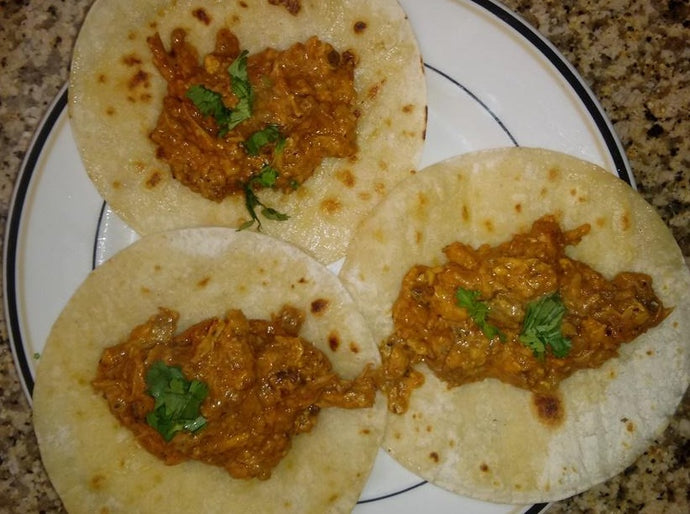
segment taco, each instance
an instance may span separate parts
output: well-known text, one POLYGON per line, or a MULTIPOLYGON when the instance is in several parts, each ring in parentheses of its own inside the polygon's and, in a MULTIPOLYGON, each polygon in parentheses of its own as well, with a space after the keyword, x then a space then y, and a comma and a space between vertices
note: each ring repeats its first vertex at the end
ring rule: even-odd
POLYGON ((392 373, 390 363, 414 363, 413 367, 400 366, 400 379, 388 393, 390 411, 383 446, 394 458, 429 481, 457 493, 489 501, 508 503, 530 503, 556 500, 576 494, 622 471, 660 434, 672 416, 690 380, 690 303, 687 296, 690 275, 674 237, 653 209, 627 184, 598 166, 561 153, 541 149, 513 148, 469 153, 435 164, 399 185, 357 229, 340 274, 370 324, 382 351, 386 373, 392 373), (551 380, 553 368, 572 366, 565 356, 576 349, 581 334, 593 330, 605 342, 625 330, 596 317, 577 326, 568 318, 570 311, 601 301, 616 312, 613 298, 625 304, 623 316, 653 320, 646 326, 631 325, 626 341, 608 351, 608 356, 567 373, 556 383, 551 380), (629 288, 617 296, 599 288, 580 298, 578 307, 560 286, 541 288, 546 283, 561 284, 545 264, 552 258, 563 271, 577 266, 578 292, 587 291, 595 281, 607 289, 611 282, 629 288), (550 313, 545 322, 529 322, 532 307, 509 300, 522 292, 541 289, 542 310, 550 313), (403 335, 434 302, 448 310, 408 336, 403 335), (449 331, 450 346, 440 363, 435 353, 446 341, 444 334, 427 346, 426 339, 440 334, 438 326, 449 331), (498 254, 496 248, 518 253, 526 241, 535 246, 526 260, 498 254), (494 275, 483 277, 500 287, 489 291, 467 271, 474 268, 494 275), (521 267, 527 272, 511 286, 501 281, 521 267), (532 385, 521 373, 530 366, 540 373, 532 385), (496 368, 471 380, 475 364, 496 368), (427 304, 410 311, 399 302, 412 300, 427 304), (463 369, 464 376, 448 373, 443 367, 463 369), (484 258, 494 259, 488 269, 476 264, 484 258), (553 241, 560 241, 564 253, 554 252, 553 241), (550 331, 555 320, 557 332, 550 331))
POLYGON ((385 405, 373 391, 373 402, 345 405, 362 391, 346 389, 369 368, 378 366, 379 356, 366 324, 336 276, 296 247, 263 235, 226 228, 196 228, 145 236, 92 272, 69 301, 53 327, 39 361, 34 392, 34 425, 44 465, 68 512, 229 512, 349 512, 356 502, 377 454, 385 420, 385 405), (148 393, 157 400, 133 400, 129 407, 122 399, 136 389, 139 360, 118 372, 118 361, 135 352, 146 352, 148 393), (177 407, 157 401, 169 393, 168 388, 189 398, 178 416, 166 418, 165 408, 177 413, 177 407), (241 428, 231 438, 218 438, 212 426, 225 418, 241 428), (326 372, 316 375, 299 364, 308 352, 326 372), (318 401, 312 399, 313 382, 330 383, 318 401), (246 366, 248 345, 265 348, 246 366), (211 445, 206 458, 195 458, 204 437, 211 445), (297 414, 287 421, 271 419, 293 408, 297 414), (219 357, 209 351, 222 339, 226 349, 219 357), (125 423, 125 411, 150 423, 125 423), (289 441, 284 439, 286 423, 297 428, 289 441), (238 419, 232 407, 254 411, 238 419), (229 384, 220 396, 213 391, 221 382, 229 384), (261 378, 260 389, 241 394, 261 378), (225 452, 233 462, 217 460, 225 452), (160 345, 173 335, 172 345, 160 345), (269 424, 278 428, 262 434, 269 424), (128 382, 122 380, 127 374, 135 376, 128 382))
POLYGON ((102 196, 122 219, 140 234, 176 228, 215 225, 257 229, 295 244, 328 264, 343 255, 352 227, 397 183, 415 168, 421 155, 426 129, 426 89, 420 52, 407 18, 396 1, 307 1, 282 3, 263 0, 240 2, 202 2, 155 0, 136 2, 98 0, 91 8, 76 40, 69 83, 69 111, 73 133, 87 173, 102 196))

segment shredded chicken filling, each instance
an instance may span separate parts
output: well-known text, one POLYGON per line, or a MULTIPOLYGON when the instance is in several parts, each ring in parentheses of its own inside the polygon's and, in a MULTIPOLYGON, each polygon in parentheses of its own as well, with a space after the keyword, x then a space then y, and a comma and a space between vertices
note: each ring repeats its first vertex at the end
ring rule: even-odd
POLYGON ((355 56, 348 51, 340 53, 333 46, 314 37, 281 51, 269 48, 247 57, 247 72, 252 91, 251 116, 224 134, 215 117, 202 114, 187 94, 191 87, 200 86, 221 95, 224 106, 232 110, 240 101, 232 89, 232 80, 227 68, 241 55, 240 42, 230 30, 223 29, 218 32, 214 51, 200 59, 196 48, 188 42, 183 28, 172 31, 170 51, 166 50, 158 33, 148 39, 155 66, 167 82, 168 88, 157 123, 149 138, 157 145, 157 157, 169 165, 174 178, 192 190, 213 201, 220 201, 230 195, 242 193, 250 180, 268 165, 277 170, 277 181, 269 186, 288 194, 306 181, 326 157, 353 157, 357 152, 356 129, 358 115, 354 82, 355 56), (282 137, 280 145, 275 141, 267 142, 255 156, 247 151, 246 142, 254 133, 264 130, 269 126, 277 127, 282 137))
POLYGON ((652 289, 652 278, 644 273, 621 272, 610 281, 584 263, 567 257, 565 247, 577 244, 591 230, 588 224, 563 232, 554 217, 547 216, 536 221, 529 232, 515 235, 512 240, 494 247, 483 245, 476 249, 460 242, 454 242, 443 249, 448 262, 436 267, 417 265, 407 271, 393 309, 394 331, 381 347, 383 362, 379 386, 386 392, 390 411, 401 413, 407 410, 411 393, 423 384, 424 377, 414 366, 423 362, 441 379, 453 387, 490 377, 539 394, 549 394, 556 391, 560 382, 579 369, 595 368, 616 355, 620 346, 660 323, 669 313, 652 289), (519 340, 528 303, 553 293, 558 294, 566 309, 561 328, 562 335, 570 340, 572 346, 566 357, 558 357, 548 352, 541 358, 519 340), (502 335, 488 338, 456 298, 458 288, 477 291, 478 297, 488 308, 487 321, 498 329, 502 335))
POLYGON ((308 342, 298 336, 303 320, 303 312, 287 306, 270 321, 247 319, 240 310, 229 310, 225 319, 213 318, 198 323, 176 335, 178 313, 163 308, 145 323, 134 328, 127 340, 103 351, 93 385, 106 399, 111 411, 123 425, 131 430, 144 448, 170 465, 192 459, 225 468, 235 478, 269 478, 273 469, 288 452, 293 436, 313 430, 321 408, 334 407, 353 409, 373 406, 376 392, 375 385, 368 368, 353 380, 342 379, 334 372, 327 356, 308 342), (201 413, 206 419, 206 426, 194 433, 178 432, 168 443, 145 420, 154 407, 154 398, 147 392, 146 371, 157 361, 179 366, 187 377, 202 381, 210 391, 201 405, 201 413))

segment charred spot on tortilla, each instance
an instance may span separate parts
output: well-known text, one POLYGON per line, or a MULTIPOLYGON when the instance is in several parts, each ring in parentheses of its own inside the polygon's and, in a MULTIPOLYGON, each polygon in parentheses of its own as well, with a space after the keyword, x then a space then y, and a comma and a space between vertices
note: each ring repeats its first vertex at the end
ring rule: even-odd
POLYGON ((92 386, 105 398, 112 414, 133 433, 140 445, 167 464, 173 465, 188 460, 196 460, 225 469, 234 478, 269 479, 273 468, 288 454, 294 436, 312 431, 321 409, 336 407, 348 409, 368 408, 374 404, 376 392, 375 384, 368 367, 352 380, 339 378, 325 354, 299 335, 305 317, 304 312, 286 304, 271 320, 248 319, 240 309, 230 309, 223 318, 214 317, 197 322, 181 332, 177 331, 179 313, 165 308, 131 331, 124 341, 103 350, 92 386))
POLYGON ((98 490, 102 489, 104 485, 107 481, 107 477, 104 475, 99 473, 94 475, 90 478, 89 483, 90 487, 94 490, 98 490))
MULTIPOLYGON (((415 365, 423 362, 450 388, 490 377, 532 392, 539 419, 551 426, 561 424, 565 413, 557 392, 560 382, 580 369, 597 368, 618 354, 618 348, 663 321, 673 309, 664 306, 653 290, 651 277, 643 273, 622 271, 609 280, 588 265, 567 256, 565 248, 576 245, 591 232, 591 226, 587 223, 564 232, 553 214, 535 220, 529 229, 496 246, 485 244, 475 248, 458 241, 443 248, 446 261, 438 266, 416 265, 407 271, 392 309, 393 331, 381 346, 383 377, 379 386, 388 396, 389 410, 400 414, 407 410, 410 394, 423 383, 415 365)), ((485 220, 483 228, 490 234, 494 229, 492 220, 485 220)))
POLYGON ((334 215, 338 213, 338 212, 342 210, 342 204, 339 199, 332 197, 323 200, 320 206, 323 213, 327 215, 334 215))
POLYGON ((364 32, 367 27, 367 23, 364 21, 357 21, 353 26, 354 32, 358 34, 364 32))
POLYGON ((149 176, 147 180, 146 181, 146 187, 150 189, 155 187, 161 182, 163 178, 162 173, 158 170, 154 170, 149 176))
POLYGON ((551 427, 557 427, 563 423, 565 415, 560 395, 556 392, 545 394, 533 393, 532 396, 532 404, 535 409, 538 419, 544 424, 551 427))
POLYGON ((328 299, 323 298, 319 298, 311 302, 311 312, 316 315, 323 314, 328 307, 330 303, 328 299))
POLYGON ((127 54, 129 55, 124 55, 122 58, 122 62, 127 66, 131 67, 141 65, 143 61, 142 58, 135 54, 127 54))
POLYGON ((192 16, 201 22, 206 25, 210 25, 211 21, 212 21, 210 16, 209 14, 205 9, 201 8, 197 8, 192 11, 192 16))
POLYGON ((301 9, 301 0, 268 0, 269 4, 278 6, 282 6, 292 15, 297 15, 301 9))
POLYGON ((340 338, 337 333, 333 332, 329 334, 328 339, 328 345, 330 349, 334 352, 335 352, 339 349, 341 342, 340 343, 340 338))
POLYGON ((344 185, 349 188, 354 188, 356 180, 351 170, 346 168, 338 172, 338 177, 343 184, 344 185))
POLYGON ((269 48, 251 55, 241 49, 239 39, 228 28, 217 31, 215 49, 199 61, 197 49, 186 40, 186 31, 179 28, 172 31, 170 49, 166 50, 158 32, 147 40, 156 67, 167 83, 167 90, 156 125, 149 136, 156 146, 156 157, 169 165, 174 178, 194 192, 213 202, 221 202, 228 196, 243 195, 250 218, 241 228, 247 228, 255 223, 262 228, 256 209, 267 219, 282 221, 290 217, 285 213, 279 213, 259 200, 257 192, 266 188, 288 195, 310 178, 323 159, 353 157, 358 151, 356 131, 358 113, 354 83, 355 56, 349 51, 340 52, 315 36, 282 50, 269 48))
POLYGON ((207 286, 210 282, 211 281, 211 277, 210 276, 206 276, 197 282, 197 287, 203 288, 207 286))
POLYGON ((145 87, 150 87, 149 78, 149 74, 144 71, 140 69, 135 72, 131 77, 128 83, 128 87, 133 90, 140 86, 145 87))
MULTIPOLYGON (((372 86, 367 90, 367 95, 370 100, 372 100, 376 97, 383 86, 386 82, 386 79, 381 79, 381 80, 372 86)), ((390 120, 387 121, 390 122, 390 120)))

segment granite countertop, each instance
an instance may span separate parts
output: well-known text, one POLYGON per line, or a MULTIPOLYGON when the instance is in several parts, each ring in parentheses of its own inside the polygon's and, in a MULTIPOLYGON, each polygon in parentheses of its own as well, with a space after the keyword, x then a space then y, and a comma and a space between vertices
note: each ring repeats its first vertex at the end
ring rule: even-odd
MULTIPOLYGON (((673 232, 687 259, 690 255, 690 67, 690 4, 684 0, 505 0, 506 5, 517 12, 554 43, 587 82, 601 102, 625 148, 641 194, 658 210, 673 232)), ((30 2, 0 0, 0 225, 3 238, 14 181, 37 124, 67 77, 71 46, 91 0, 49 0, 30 2)), ((674 512, 690 513, 690 393, 685 398, 665 433, 632 465, 620 475, 584 493, 553 505, 549 512, 674 512)), ((63 508, 42 467, 32 427, 30 407, 21 388, 12 359, 4 317, 0 324, 0 513, 60 512, 63 508)))

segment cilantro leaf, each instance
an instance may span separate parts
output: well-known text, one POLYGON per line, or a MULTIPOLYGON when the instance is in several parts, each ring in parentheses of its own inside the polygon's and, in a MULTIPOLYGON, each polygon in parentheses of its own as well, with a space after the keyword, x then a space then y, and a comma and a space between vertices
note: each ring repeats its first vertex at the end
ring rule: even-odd
POLYGON ((146 419, 148 424, 159 432, 166 441, 170 441, 176 433, 184 430, 193 433, 205 426, 206 420, 200 413, 200 405, 208 394, 208 388, 206 384, 197 380, 187 381, 180 367, 167 365, 162 361, 157 361, 148 370, 146 376, 147 391, 155 400, 154 409, 146 415, 146 419))
POLYGON ((189 87, 186 93, 187 98, 191 100, 202 115, 214 117, 221 131, 225 130, 232 111, 223 103, 222 94, 209 89, 202 85, 194 85, 189 87))
POLYGON ((264 166, 259 174, 253 177, 252 180, 256 182, 265 187, 272 187, 274 186, 278 176, 278 171, 271 166, 264 166))
POLYGON ((222 95, 199 84, 190 86, 186 93, 186 97, 190 99, 198 110, 205 116, 210 116, 214 118, 219 128, 218 137, 223 137, 240 123, 250 117, 252 113, 253 95, 247 72, 247 57, 248 53, 245 49, 227 69, 232 80, 231 88, 238 100, 234 109, 227 108, 222 99, 222 95))
POLYGON ((261 230, 261 223, 256 212, 256 207, 261 205, 261 203, 253 189, 250 181, 249 183, 245 184, 244 188, 245 200, 245 206, 250 215, 250 219, 238 227, 238 231, 244 230, 249 228, 256 222, 258 225, 258 230, 261 230))
POLYGON ((276 151, 280 151, 286 138, 281 134, 278 125, 270 124, 263 129, 255 132, 250 135, 248 139, 244 142, 244 146, 248 154, 254 156, 258 155, 262 147, 269 143, 276 142, 276 151))
POLYGON ((273 208, 267 207, 262 208, 262 215, 267 219, 275 221, 284 221, 290 218, 288 215, 280 212, 273 208))
POLYGON ((231 84, 231 88, 238 100, 238 102, 231 114, 228 124, 228 130, 230 130, 251 116, 252 112, 253 98, 253 93, 251 85, 248 78, 247 67, 247 59, 248 51, 244 50, 231 64, 227 70, 232 80, 231 84))
POLYGON ((456 291, 456 299, 458 306, 465 308, 469 315, 482 331, 486 337, 490 340, 498 336, 502 342, 505 340, 505 335, 496 327, 487 322, 487 318, 489 309, 486 303, 478 300, 480 293, 479 291, 469 290, 459 287, 456 291))
POLYGON ((265 165, 258 175, 253 175, 244 187, 245 197, 245 206, 250 215, 250 219, 239 227, 238 230, 244 230, 250 227, 256 222, 258 225, 258 230, 261 230, 262 224, 256 212, 256 207, 262 207, 261 214, 267 219, 275 221, 284 221, 290 218, 288 215, 280 212, 273 208, 267 206, 260 201, 254 190, 254 185, 257 184, 264 187, 273 187, 277 179, 278 171, 270 165, 265 165))
POLYGON ((561 330, 562 322, 566 309, 557 293, 543 297, 528 304, 521 334, 518 339, 533 351, 534 355, 541 360, 545 357, 547 346, 551 347, 553 355, 560 358, 567 356, 571 349, 571 341, 563 336, 561 330))

